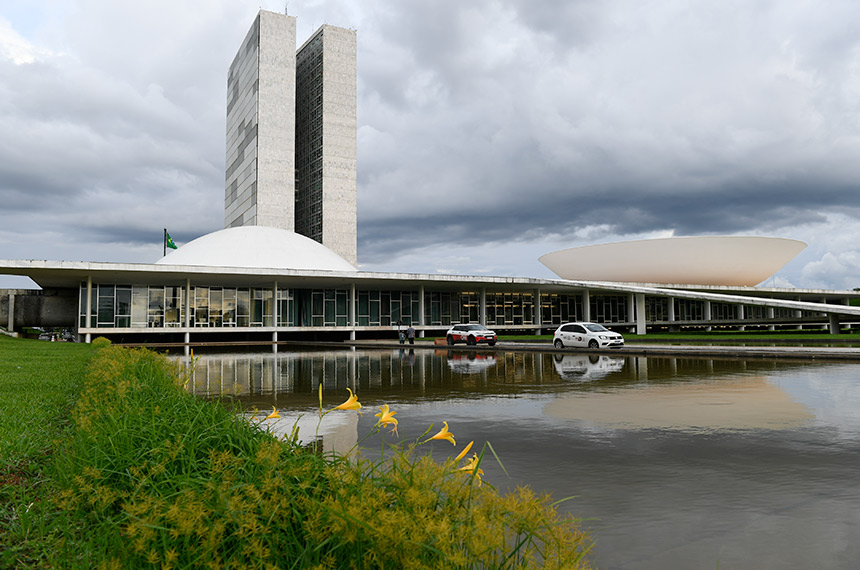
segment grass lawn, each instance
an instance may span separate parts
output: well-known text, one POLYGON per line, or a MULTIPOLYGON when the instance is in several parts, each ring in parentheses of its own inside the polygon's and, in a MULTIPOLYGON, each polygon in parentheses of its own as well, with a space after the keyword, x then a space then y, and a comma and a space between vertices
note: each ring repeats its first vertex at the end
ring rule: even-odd
POLYGON ((0 334, 0 434, 0 468, 6 474, 17 468, 26 468, 28 464, 40 461, 51 449, 51 443, 67 426, 68 414, 79 390, 87 362, 93 351, 90 345, 74 343, 59 343, 13 338, 0 334))
POLYGON ((28 567, 30 563, 39 564, 28 553, 38 552, 40 548, 35 542, 37 517, 42 502, 43 486, 59 439, 69 430, 70 411, 79 392, 87 363, 93 352, 91 345, 72 343, 59 343, 13 338, 0 334, 0 568, 28 567))
MULTIPOLYGON (((431 426, 419 440, 397 444, 386 458, 328 456, 308 449, 294 439, 275 439, 265 427, 280 416, 261 412, 251 419, 219 403, 193 397, 183 387, 190 373, 150 350, 0 338, 0 569, 7 568, 468 568, 590 568, 586 555, 592 544, 575 517, 558 515, 551 497, 535 495, 525 486, 503 496, 481 478, 482 442, 468 459, 470 445, 457 451, 447 426, 431 438, 431 426), (424 445, 458 457, 440 460, 412 449, 424 445)), ((347 394, 325 394, 320 386, 320 413, 353 413, 359 404, 350 400, 336 406, 347 394)), ((371 429, 368 437, 397 424, 391 412, 371 429)))

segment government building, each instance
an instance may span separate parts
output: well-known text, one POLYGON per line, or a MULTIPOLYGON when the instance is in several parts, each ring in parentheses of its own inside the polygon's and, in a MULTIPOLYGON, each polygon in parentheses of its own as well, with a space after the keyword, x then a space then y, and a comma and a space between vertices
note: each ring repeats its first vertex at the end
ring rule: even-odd
POLYGON ((229 68, 227 86, 227 137, 225 205, 225 227, 255 225, 275 227, 299 233, 324 245, 356 265, 356 188, 357 155, 356 146, 356 32, 324 24, 296 51, 296 18, 261 10, 229 68))
POLYGON ((30 276, 43 290, 0 292, 0 325, 11 331, 27 326, 69 327, 84 342, 101 335, 120 342, 186 343, 215 342, 395 338, 397 325, 413 325, 420 336, 441 336, 452 323, 480 322, 503 333, 546 333, 567 321, 594 321, 613 329, 641 334, 656 330, 732 328, 829 328, 831 332, 860 321, 860 308, 850 304, 859 292, 758 287, 806 245, 778 238, 726 237, 676 238, 574 248, 547 254, 540 259, 560 277, 553 279, 366 272, 357 270, 356 31, 324 25, 296 50, 296 18, 261 10, 238 49, 227 75, 224 228, 191 241, 151 264, 22 260, 0 260, 0 274, 30 276))

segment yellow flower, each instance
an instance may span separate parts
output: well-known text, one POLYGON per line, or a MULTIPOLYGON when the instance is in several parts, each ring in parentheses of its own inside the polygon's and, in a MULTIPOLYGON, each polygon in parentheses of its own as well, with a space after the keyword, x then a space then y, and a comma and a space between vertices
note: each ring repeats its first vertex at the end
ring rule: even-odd
POLYGON ((468 452, 471 448, 474 442, 470 440, 470 443, 455 457, 454 461, 455 463, 460 461, 468 452))
POLYGON ((277 419, 281 417, 279 413, 275 407, 273 405, 273 412, 266 416, 265 420, 272 419, 277 419))
POLYGON ((392 430, 395 434, 397 431, 398 420, 393 417, 397 412, 389 410, 389 406, 386 404, 380 407, 381 412, 374 415, 380 419, 376 422, 380 425, 385 426, 392 425, 392 430))
POLYGON ((352 393, 351 389, 347 388, 351 396, 343 403, 335 407, 335 409, 344 410, 358 410, 362 407, 358 400, 357 395, 352 393))
POLYGON ((473 454, 473 457, 469 460, 467 464, 460 468, 459 471, 463 471, 470 475, 474 475, 480 485, 481 480, 481 476, 484 474, 483 470, 478 467, 477 468, 479 459, 477 454, 473 454))
POLYGON ((443 422, 444 426, 443 429, 433 436, 428 439, 433 440, 449 440, 453 445, 457 445, 456 444, 453 434, 449 431, 447 422, 443 422))

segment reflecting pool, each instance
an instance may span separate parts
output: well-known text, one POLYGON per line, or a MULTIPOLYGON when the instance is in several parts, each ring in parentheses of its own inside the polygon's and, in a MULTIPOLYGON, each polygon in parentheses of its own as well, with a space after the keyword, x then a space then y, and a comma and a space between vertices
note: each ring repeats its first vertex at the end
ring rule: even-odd
MULTIPOLYGON (((429 425, 447 421, 459 444, 456 448, 445 442, 433 442, 433 455, 453 454, 472 439, 478 447, 489 440, 504 464, 507 476, 489 452, 484 460, 485 480, 503 490, 524 483, 559 498, 574 496, 559 507, 583 518, 597 541, 592 560, 602 569, 729 568, 854 569, 860 560, 860 364, 717 359, 624 357, 622 352, 603 355, 402 350, 341 351, 202 355, 197 360, 189 389, 201 397, 232 399, 249 409, 279 409, 283 419, 265 424, 275 432, 288 433, 298 418, 304 440, 321 433, 328 449, 346 450, 371 429, 378 406, 386 403, 398 412, 400 437, 409 440, 422 435, 429 425), (332 413, 317 427, 317 388, 323 384, 326 409, 345 401, 348 387, 358 394, 366 412, 360 417, 353 412, 332 413)), ((379 450, 380 439, 369 439, 361 444, 379 450)))

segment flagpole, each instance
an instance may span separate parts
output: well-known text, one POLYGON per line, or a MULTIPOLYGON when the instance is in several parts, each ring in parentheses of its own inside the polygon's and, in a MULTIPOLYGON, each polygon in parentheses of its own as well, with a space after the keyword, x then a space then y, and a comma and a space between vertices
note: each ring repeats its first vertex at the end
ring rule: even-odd
POLYGON ((167 231, 165 227, 164 229, 163 242, 163 257, 166 256, 166 249, 167 235, 167 231))

